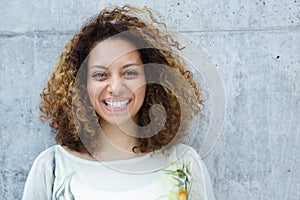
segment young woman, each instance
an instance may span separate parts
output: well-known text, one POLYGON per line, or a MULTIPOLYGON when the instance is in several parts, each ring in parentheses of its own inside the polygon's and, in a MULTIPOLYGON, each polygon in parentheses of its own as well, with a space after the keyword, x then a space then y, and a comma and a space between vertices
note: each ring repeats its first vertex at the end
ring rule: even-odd
POLYGON ((154 19, 149 9, 139 9, 127 6, 104 10, 86 25, 71 40, 65 47, 56 66, 53 71, 46 87, 41 94, 42 98, 40 108, 43 113, 42 120, 50 120, 50 127, 56 131, 56 139, 58 144, 42 152, 34 162, 26 183, 22 200, 36 200, 107 199, 141 199, 145 200, 184 199, 195 200, 214 199, 210 179, 205 166, 196 151, 187 145, 183 144, 184 138, 188 138, 189 128, 193 116, 200 115, 200 107, 202 103, 199 91, 190 73, 173 49, 180 50, 180 46, 168 32, 161 31, 158 27, 162 24, 154 19), (145 14, 149 18, 141 19, 145 14))

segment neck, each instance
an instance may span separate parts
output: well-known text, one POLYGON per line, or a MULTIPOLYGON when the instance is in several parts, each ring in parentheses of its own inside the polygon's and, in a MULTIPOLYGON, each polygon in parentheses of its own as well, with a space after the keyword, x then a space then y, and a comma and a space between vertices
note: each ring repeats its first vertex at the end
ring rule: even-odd
POLYGON ((132 150, 133 147, 138 145, 138 141, 137 140, 135 136, 134 138, 135 130, 126 127, 126 130, 131 130, 131 132, 127 133, 117 125, 110 124, 106 122, 100 122, 101 127, 103 131, 103 139, 101 143, 101 149, 99 155, 100 159, 105 160, 113 160, 129 158, 136 157, 137 155, 132 150))

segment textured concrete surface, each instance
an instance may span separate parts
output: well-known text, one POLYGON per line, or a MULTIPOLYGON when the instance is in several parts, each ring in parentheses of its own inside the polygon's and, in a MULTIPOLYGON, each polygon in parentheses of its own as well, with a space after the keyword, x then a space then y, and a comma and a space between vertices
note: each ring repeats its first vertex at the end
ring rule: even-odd
MULTIPOLYGON (((300 114, 300 0, 273 1, 265 0, 221 0, 211 1, 207 0, 197 1, 192 0, 180 1, 167 0, 162 2, 154 1, 132 1, 132 5, 141 6, 146 5, 154 9, 159 17, 166 22, 169 27, 180 32, 193 39, 207 51, 219 70, 224 83, 226 98, 226 117, 222 135, 214 149, 204 160, 210 172, 217 200, 263 199, 300 200, 300 127, 299 122, 300 114)), ((7 200, 20 199, 27 174, 35 157, 44 149, 54 144, 53 135, 47 125, 40 122, 38 109, 39 95, 65 43, 81 26, 86 19, 108 5, 122 5, 122 0, 102 1, 53 1, 21 0, 15 1, 1 0, 0 5, 0 131, 0 199, 7 200)))

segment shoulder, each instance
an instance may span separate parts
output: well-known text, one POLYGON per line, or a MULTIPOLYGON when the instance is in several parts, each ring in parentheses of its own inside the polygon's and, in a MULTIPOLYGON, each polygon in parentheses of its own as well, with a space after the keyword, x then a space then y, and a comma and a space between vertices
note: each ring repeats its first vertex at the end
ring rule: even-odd
POLYGON ((206 167, 198 152, 192 147, 188 145, 184 144, 178 144, 174 146, 168 151, 170 151, 169 156, 172 162, 173 163, 189 165, 191 169, 191 170, 200 172, 204 170, 205 172, 206 168, 206 167))
POLYGON ((44 162, 50 159, 51 157, 52 159, 55 152, 56 148, 57 150, 58 145, 53 145, 55 146, 52 146, 46 149, 39 154, 35 160, 36 162, 40 161, 44 162))
POLYGON ((171 156, 173 157, 185 159, 188 158, 192 158, 197 160, 201 160, 200 156, 196 150, 192 147, 188 145, 180 143, 180 144, 175 145, 168 150, 171 156))
POLYGON ((54 178, 53 174, 55 165, 54 160, 55 149, 56 149, 58 145, 55 145, 45 150, 38 155, 38 156, 34 161, 30 171, 27 178, 24 189, 22 200, 41 199, 50 199, 51 197, 51 189, 54 178))
POLYGON ((55 151, 58 145, 54 145, 41 152, 36 158, 33 163, 32 169, 33 168, 40 168, 44 169, 49 167, 53 165, 54 159, 54 157, 55 151))
POLYGON ((177 165, 188 165, 196 169, 202 168, 204 163, 203 162, 200 156, 196 150, 192 147, 188 145, 180 143, 173 146, 168 149, 165 149, 163 152, 164 155, 167 156, 166 160, 172 165, 176 164, 177 165))

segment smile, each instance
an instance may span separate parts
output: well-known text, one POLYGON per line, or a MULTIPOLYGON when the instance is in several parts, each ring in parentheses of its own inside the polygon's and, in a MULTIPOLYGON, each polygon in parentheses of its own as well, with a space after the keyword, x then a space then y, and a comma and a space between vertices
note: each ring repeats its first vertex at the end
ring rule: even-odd
POLYGON ((102 102, 104 102, 106 106, 111 108, 114 109, 126 108, 128 104, 129 104, 131 100, 115 101, 109 101, 105 100, 102 102))

